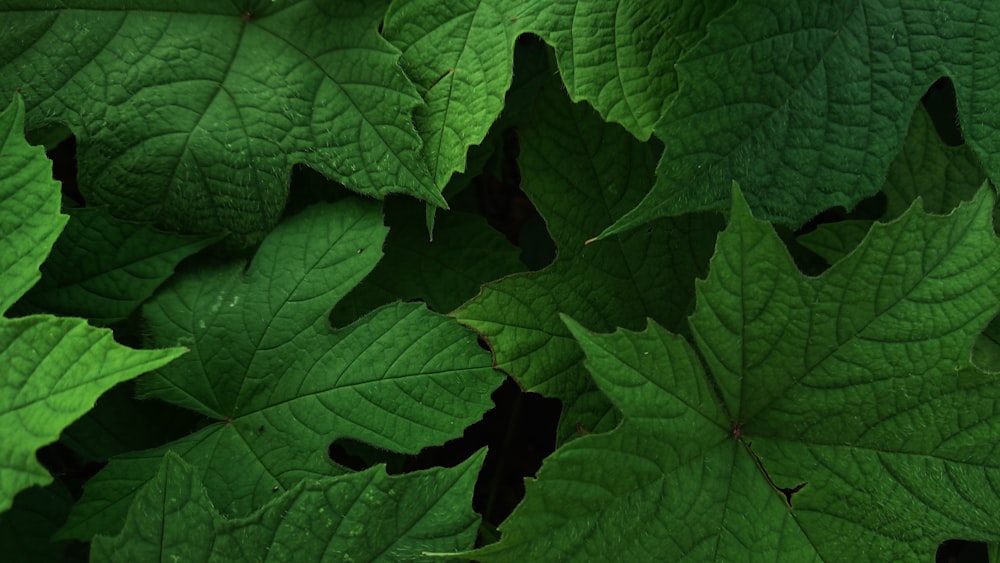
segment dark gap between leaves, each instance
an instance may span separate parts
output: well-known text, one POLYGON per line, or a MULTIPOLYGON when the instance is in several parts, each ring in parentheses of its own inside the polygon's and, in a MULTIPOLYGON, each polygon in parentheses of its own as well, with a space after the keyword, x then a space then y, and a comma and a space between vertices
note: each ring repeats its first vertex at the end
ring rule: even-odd
POLYGON ((958 146, 964 144, 964 136, 962 132, 958 115, 956 93, 952 82, 949 78, 943 77, 932 84, 920 101, 927 111, 941 139, 950 146, 958 146))
POLYGON ((535 475, 545 457, 554 451, 556 431, 562 402, 533 393, 523 392, 512 378, 508 377, 492 395, 496 407, 487 412, 481 420, 466 429, 462 437, 450 441, 440 446, 429 447, 414 455, 404 455, 379 449, 360 441, 349 439, 336 440, 329 446, 328 453, 331 460, 339 465, 356 471, 365 469, 379 463, 386 463, 388 474, 400 474, 435 467, 453 467, 486 445, 489 450, 474 491, 473 508, 482 515, 486 524, 496 526, 508 516, 524 496, 523 478, 535 475))

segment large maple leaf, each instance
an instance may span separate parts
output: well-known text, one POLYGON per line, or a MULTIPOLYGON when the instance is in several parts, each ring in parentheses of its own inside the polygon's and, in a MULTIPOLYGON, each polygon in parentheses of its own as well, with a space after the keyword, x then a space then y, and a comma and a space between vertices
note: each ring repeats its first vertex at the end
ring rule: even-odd
POLYGON ((528 482, 525 501, 502 527, 502 541, 474 554, 479 560, 774 560, 930 560, 940 542, 949 538, 1000 540, 1000 459, 998 455, 1000 386, 995 377, 969 366, 971 344, 998 309, 1000 246, 990 223, 995 194, 987 187, 948 216, 928 216, 917 204, 892 224, 876 225, 858 248, 818 278, 804 277, 772 229, 754 218, 736 191, 730 225, 720 237, 708 278, 698 284, 698 304, 689 321, 696 345, 650 321, 644 331, 595 335, 567 317, 566 323, 587 354, 587 365, 599 387, 623 413, 624 423, 612 432, 573 440, 547 460, 536 481, 528 482))
POLYGON ((305 478, 340 474, 348 471, 329 461, 328 444, 343 437, 358 440, 383 449, 411 454, 456 437, 493 405, 489 395, 502 379, 491 367, 489 355, 478 346, 475 335, 447 317, 429 312, 421 303, 393 303, 370 313, 349 326, 335 331, 329 324, 330 311, 379 261, 386 232, 379 204, 351 198, 332 204, 312 206, 281 225, 267 237, 249 266, 242 259, 215 266, 205 265, 174 278, 144 308, 153 342, 181 343, 192 350, 183 362, 152 374, 139 385, 142 396, 159 398, 201 413, 214 422, 196 433, 156 449, 131 453, 112 459, 103 471, 91 479, 63 535, 87 538, 97 532, 116 533, 137 490, 156 475, 165 452, 172 450, 197 469, 215 506, 226 516, 245 515, 305 478))

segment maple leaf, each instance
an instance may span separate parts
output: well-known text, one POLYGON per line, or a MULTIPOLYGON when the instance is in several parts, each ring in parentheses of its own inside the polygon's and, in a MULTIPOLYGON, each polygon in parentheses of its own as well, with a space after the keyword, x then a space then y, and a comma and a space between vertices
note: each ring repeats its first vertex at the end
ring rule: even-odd
POLYGON ((456 437, 493 405, 489 395, 503 377, 491 369, 489 355, 478 346, 475 335, 447 317, 429 312, 421 303, 392 303, 340 330, 332 329, 328 319, 332 307, 373 269, 381 257, 381 247, 388 229, 383 225, 380 205, 350 197, 337 203, 311 206, 281 225, 265 239, 249 266, 241 259, 218 265, 206 265, 175 277, 143 308, 154 343, 181 343, 193 351, 181 362, 139 381, 140 396, 159 398, 197 412, 215 421, 195 433, 158 448, 116 457, 90 481, 61 536, 87 538, 96 533, 116 533, 135 494, 157 472, 164 454, 172 450, 198 469, 214 505, 226 516, 245 515, 303 479, 348 472, 328 459, 328 446, 337 439, 350 438, 382 449, 411 454, 456 437))
POLYGON ((743 197, 735 190, 731 222, 719 239, 708 278, 698 284, 698 306, 689 321, 696 345, 650 321, 644 331, 593 334, 568 317, 564 320, 587 354, 587 365, 601 389, 623 413, 624 423, 611 433, 588 436, 567 444, 547 460, 536 481, 527 482, 525 501, 501 527, 502 540, 473 554, 478 560, 694 560, 785 559, 799 561, 930 559, 940 542, 951 537, 993 542, 1000 539, 1000 501, 995 494, 1000 477, 1000 420, 995 409, 1000 390, 995 378, 968 365, 972 343, 998 309, 1000 246, 991 226, 994 192, 987 187, 948 216, 929 216, 917 205, 891 224, 875 226, 858 248, 818 278, 802 276, 771 227, 753 218, 743 197))

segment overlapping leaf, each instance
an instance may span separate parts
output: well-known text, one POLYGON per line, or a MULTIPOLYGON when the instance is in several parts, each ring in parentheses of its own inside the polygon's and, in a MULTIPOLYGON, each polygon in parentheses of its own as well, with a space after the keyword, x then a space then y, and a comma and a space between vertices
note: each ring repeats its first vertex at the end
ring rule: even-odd
POLYGON ((887 169, 903 141, 911 112, 927 88, 940 76, 952 78, 957 94, 959 115, 967 140, 991 176, 1000 173, 1000 115, 994 110, 1000 98, 1000 87, 991 57, 978 54, 995 52, 1000 42, 1000 4, 976 0, 941 3, 929 0, 811 2, 807 0, 777 4, 764 0, 743 0, 710 24, 706 37, 676 64, 681 89, 655 130, 665 145, 654 188, 642 203, 603 234, 617 233, 659 216, 727 206, 730 181, 739 181, 752 208, 764 218, 799 225, 823 209, 835 206, 851 207, 880 188, 887 169))
POLYGON ((45 487, 31 487, 18 494, 11 508, 0 516, 0 548, 8 561, 28 563, 35 561, 66 561, 68 542, 51 541, 52 536, 64 522, 69 513, 73 499, 65 484, 58 480, 45 487))
MULTIPOLYGON (((115 342, 110 331, 91 327, 82 319, 36 315, 15 319, 0 318, 0 427, 5 431, 0 446, 0 513, 10 508, 14 495, 29 486, 49 484, 51 477, 34 456, 37 449, 57 440, 63 429, 91 408, 99 395, 118 383, 165 364, 182 353, 183 349, 139 351, 128 349, 115 342)), ((51 165, 41 148, 28 146, 23 137, 24 107, 19 97, 0 114, 0 314, 4 312, 41 278, 38 269, 68 219, 59 213, 60 194, 58 184, 51 179, 51 165)))
POLYGON ((583 370, 581 351, 557 316, 562 312, 609 331, 616 326, 639 327, 646 317, 656 318, 669 327, 678 327, 693 306, 693 279, 705 270, 721 220, 717 216, 697 215, 658 222, 649 229, 586 246, 583 242, 637 201, 651 181, 657 147, 640 143, 618 126, 606 124, 586 105, 570 105, 555 80, 544 92, 535 116, 535 126, 522 134, 520 161, 524 189, 546 221, 560 252, 555 263, 542 271, 515 275, 485 287, 480 295, 454 313, 457 318, 485 336, 493 348, 498 366, 512 374, 524 388, 563 400, 561 440, 576 434, 577 424, 589 430, 613 429, 618 415, 583 370))
POLYGON ((96 324, 106 325, 126 318, 170 276, 179 262, 212 242, 212 238, 180 235, 158 231, 148 224, 125 221, 114 218, 103 208, 68 209, 70 220, 54 246, 50 256, 42 266, 42 278, 18 305, 22 308, 83 317, 96 324))
MULTIPOLYGON (((919 196, 925 209, 934 213, 948 213, 962 201, 970 199, 986 178, 979 162, 968 145, 949 147, 941 140, 927 112, 920 106, 914 114, 904 146, 891 165, 882 191, 887 201, 882 220, 889 220, 900 216, 919 196)), ((864 237, 873 222, 862 220, 850 220, 821 225, 814 231, 798 238, 801 243, 832 263, 850 252, 864 237)))
POLYGON ((917 205, 894 223, 875 226, 860 247, 817 279, 800 274, 771 227, 752 218, 744 200, 736 193, 731 223, 720 237, 707 280, 698 284, 698 305, 689 322, 698 348, 651 321, 643 331, 595 335, 567 317, 567 324, 586 352, 587 364, 599 386, 624 413, 624 423, 613 432, 574 440, 548 459, 536 482, 528 482, 525 501, 502 527, 503 540, 475 554, 476 560, 760 560, 828 561, 932 559, 940 541, 950 538, 1000 540, 1000 456, 997 451, 1000 423, 995 407, 1000 391, 996 378, 969 367, 969 351, 975 338, 998 309, 1000 246, 991 226, 993 190, 985 189, 949 216, 928 216, 917 205))
POLYGON ((60 444, 65 445, 87 460, 103 462, 114 456, 132 451, 153 448, 191 433, 203 425, 204 419, 198 414, 161 401, 142 400, 135 397, 135 384, 130 382, 113 388, 101 396, 91 410, 64 430, 60 438, 60 444))
POLYGON ((144 394, 195 410, 216 421, 197 433, 157 449, 117 457, 89 483, 63 535, 88 538, 94 533, 116 533, 135 492, 157 473, 164 452, 171 449, 197 468, 215 506, 225 515, 245 515, 304 478, 344 473, 327 458, 327 446, 336 439, 349 438, 393 451, 411 453, 458 436, 491 406, 490 394, 501 378, 491 369, 489 356, 477 345, 475 335, 447 317, 431 313, 421 304, 394 303, 371 313, 348 328, 334 331, 327 320, 332 307, 377 264, 386 232, 378 205, 350 198, 331 205, 312 206, 279 227, 265 240, 249 267, 239 261, 215 267, 204 266, 175 278, 144 309, 154 343, 179 343, 193 350, 184 360, 141 381, 144 394))
POLYGON ((536 2, 538 11, 525 25, 525 30, 538 34, 554 46, 561 75, 572 100, 589 102, 605 120, 620 124, 641 140, 647 140, 677 91, 679 84, 674 64, 704 37, 707 25, 733 4, 733 0, 717 0, 698 2, 675 0, 652 2, 640 0, 547 0, 536 2))
POLYGON ((136 497, 122 532, 114 537, 98 536, 93 541, 92 558, 102 561, 254 561, 273 560, 320 561, 343 555, 353 560, 414 561, 424 559, 424 553, 461 549, 473 544, 479 518, 471 509, 472 489, 483 458, 482 452, 452 469, 441 468, 389 478, 380 466, 360 473, 303 482, 247 518, 228 520, 219 515, 205 491, 195 469, 173 453, 167 453, 155 479, 146 484, 136 497))
POLYGON ((108 204, 117 212, 134 219, 154 219, 173 227, 208 232, 232 231, 243 243, 258 241, 277 220, 284 205, 292 163, 304 163, 358 191, 377 196, 401 191, 441 205, 443 200, 420 156, 420 142, 409 117, 421 100, 398 66, 398 51, 376 33, 386 5, 380 2, 291 0, 231 3, 227 1, 164 3, 151 1, 74 3, 7 0, 0 3, 0 35, 5 54, 0 65, 0 92, 22 91, 28 103, 31 129, 65 121, 78 137, 81 184, 90 204, 108 204))
POLYGON ((428 105, 415 111, 415 122, 424 140, 424 156, 440 186, 456 171, 463 171, 468 147, 481 142, 503 108, 504 93, 510 88, 514 40, 522 33, 535 33, 554 47, 563 80, 572 100, 589 102, 608 121, 619 123, 641 140, 647 140, 678 87, 673 63, 704 36, 706 25, 728 7, 733 1, 689 2, 674 0, 667 2, 576 0, 517 2, 506 0, 395 0, 386 14, 384 35, 404 52, 400 62, 428 105))

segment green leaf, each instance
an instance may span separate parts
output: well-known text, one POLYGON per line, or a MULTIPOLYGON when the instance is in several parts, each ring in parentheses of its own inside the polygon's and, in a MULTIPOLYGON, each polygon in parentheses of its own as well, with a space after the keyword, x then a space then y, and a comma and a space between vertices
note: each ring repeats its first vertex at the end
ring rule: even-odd
MULTIPOLYGON (((986 179, 978 159, 967 145, 952 147, 945 144, 939 136, 929 115, 922 105, 915 111, 904 146, 892 163, 882 191, 886 198, 886 208, 882 217, 883 222, 901 216, 919 196, 925 209, 933 213, 948 213, 961 202, 970 200, 986 179)), ((819 225, 815 231, 799 237, 799 242, 831 263, 838 260, 859 244, 871 225, 872 221, 852 220, 819 225)))
POLYGON ((992 176, 1000 173, 1000 119, 994 110, 999 96, 991 59, 972 54, 994 52, 1000 35, 1000 4, 970 0, 942 4, 929 0, 898 0, 882 3, 852 0, 820 3, 804 0, 776 5, 765 0, 743 0, 709 24, 706 37, 676 64, 680 87, 673 103, 656 127, 656 134, 665 144, 654 187, 641 204, 601 234, 605 236, 632 228, 657 217, 727 206, 731 181, 739 181, 752 208, 763 218, 793 225, 801 224, 823 209, 838 206, 849 208, 876 192, 904 138, 911 113, 928 86, 941 76, 952 78, 957 94, 959 114, 967 141, 992 176))
POLYGON ((77 135, 81 184, 91 205, 109 204, 114 212, 139 220, 154 220, 171 228, 208 233, 230 231, 242 244, 256 243, 277 222, 285 201, 292 164, 303 163, 361 193, 381 197, 389 193, 407 193, 441 206, 445 203, 420 157, 420 140, 411 123, 411 113, 421 100, 398 66, 399 52, 376 33, 385 6, 382 2, 315 2, 307 0, 243 3, 184 1, 166 8, 159 2, 136 0, 123 9, 121 2, 106 0, 68 9, 62 2, 5 2, 0 5, 0 36, 6 53, 0 66, 0 91, 20 90, 26 98, 31 130, 65 122, 77 135))
POLYGON ((15 96, 14 101, 0 113, 0 220, 0 239, 3 251, 0 255, 0 273, 4 282, 0 285, 0 312, 5 312, 40 279, 39 266, 45 259, 69 217, 59 214, 60 189, 58 183, 52 180, 51 165, 41 148, 28 146, 23 137, 24 105, 20 96, 15 96))
POLYGON ((122 532, 115 537, 97 536, 93 542, 91 559, 102 561, 206 561, 325 560, 336 554, 351 560, 415 561, 424 559, 427 551, 452 551, 473 545, 479 518, 470 508, 473 486, 484 456, 480 453, 452 469, 439 468, 395 477, 386 476, 383 467, 374 467, 358 474, 307 481, 284 493, 250 517, 227 520, 215 510, 194 468, 175 454, 167 453, 156 477, 137 494, 122 532))
POLYGON ((524 24, 526 30, 540 35, 555 48, 560 73, 572 101, 588 101, 606 121, 618 123, 642 141, 648 140, 655 126, 677 93, 678 85, 675 63, 704 37, 707 25, 733 4, 733 0, 713 0, 708 2, 620 0, 613 2, 602 0, 548 0, 538 3, 540 12, 524 24))
POLYGON ((487 338, 495 354, 497 366, 510 373, 524 389, 561 399, 564 405, 559 436, 563 441, 576 434, 578 425, 592 431, 613 428, 619 417, 582 368, 582 352, 557 316, 562 311, 593 325, 610 330, 617 326, 640 326, 646 317, 656 318, 668 326, 678 326, 693 307, 693 279, 705 271, 721 221, 717 216, 697 215, 661 221, 651 227, 614 240, 583 246, 588 238, 636 202, 651 181, 656 151, 650 144, 642 144, 618 126, 604 123, 590 108, 582 104, 570 105, 558 84, 552 81, 538 104, 534 126, 522 133, 520 162, 525 191, 545 220, 560 252, 556 262, 542 271, 514 275, 486 286, 481 294, 453 314, 487 338))
POLYGON ((386 202, 386 223, 391 227, 384 249, 386 255, 369 275, 334 308, 332 318, 334 326, 342 326, 354 321, 367 312, 390 301, 422 299, 432 310, 443 313, 450 312, 477 293, 483 283, 525 269, 519 260, 517 248, 510 245, 500 233, 492 229, 483 217, 452 211, 437 215, 433 241, 428 238, 423 210, 414 200, 400 201, 386 202))
POLYGON ((900 152, 891 163, 882 191, 886 195, 887 205, 884 220, 893 219, 903 214, 919 196, 927 212, 943 214, 950 212, 961 202, 971 200, 986 178, 978 158, 968 144, 953 147, 945 144, 937 132, 929 114, 923 105, 919 105, 913 115, 907 136, 900 152))
MULTIPOLYGON (((0 317, 0 364, 4 383, 0 389, 0 426, 6 433, 0 444, 0 513, 9 508, 17 492, 33 485, 45 485, 53 479, 35 457, 36 450, 57 440, 63 429, 91 408, 99 395, 116 384, 163 365, 182 353, 183 349, 135 351, 116 344, 110 331, 92 328, 84 320, 39 315, 15 319, 0 317)), ((0 115, 0 281, 0 314, 4 314, 40 277, 38 269, 66 222, 66 217, 59 213, 60 193, 58 184, 51 179, 51 166, 42 148, 29 146, 23 138, 24 106, 19 96, 0 115)))
POLYGON ((994 319, 977 340, 972 352, 971 363, 979 369, 991 373, 1000 373, 1000 321, 994 319))
POLYGON ((685 2, 678 0, 651 3, 629 0, 618 2, 563 0, 525 3, 506 0, 395 0, 386 12, 383 34, 402 51, 401 64, 427 105, 416 108, 414 121, 424 141, 423 154, 439 186, 445 184, 454 172, 464 171, 468 147, 483 142, 489 128, 504 108, 504 94, 511 85, 514 41, 522 33, 537 33, 556 49, 559 70, 572 100, 590 102, 607 121, 619 123, 641 140, 647 140, 678 87, 673 63, 704 36, 706 24, 726 9, 733 1, 685 2))
POLYGON ((512 26, 517 19, 511 2, 504 0, 395 0, 385 14, 383 35, 402 51, 400 64, 415 84, 426 105, 418 107, 414 114, 414 122, 424 141, 423 155, 438 186, 444 186, 454 172, 462 172, 465 168, 467 151, 470 146, 481 143, 504 106, 504 94, 511 85, 513 64, 513 46, 517 35, 512 26))
POLYGON ((994 494, 1000 471, 995 445, 1000 426, 995 407, 1000 391, 995 378, 968 366, 972 342, 998 308, 1000 246, 991 226, 993 191, 985 189, 949 216, 929 216, 916 206, 892 224, 875 226, 860 247, 817 279, 800 274, 771 227, 752 218, 744 199, 735 193, 731 223, 720 237, 708 278, 698 284, 698 305, 690 320, 697 348, 651 321, 643 331, 595 335, 567 317, 566 323, 587 354, 587 365, 601 389, 624 414, 623 424, 613 432, 585 437, 564 446, 547 460, 536 481, 526 483, 526 500, 502 527, 503 540, 472 555, 478 560, 648 560, 655 552, 657 560, 931 560, 940 542, 951 537, 990 542, 1000 540, 1000 502, 994 494))
POLYGON ((125 319, 167 279, 181 260, 207 246, 214 239, 205 237, 177 235, 156 230, 149 224, 124 221, 114 218, 103 208, 67 209, 70 220, 55 244, 50 255, 41 268, 42 278, 17 306, 21 308, 89 319, 94 324, 106 325, 125 319))
POLYGON ((153 343, 180 343, 193 351, 179 362, 140 381, 143 396, 159 398, 203 414, 215 421, 196 433, 156 449, 131 453, 114 459, 91 480, 61 536, 87 539, 95 533, 117 533, 136 490, 155 476, 165 451, 172 450, 196 467, 215 506, 225 515, 245 516, 274 496, 274 487, 287 490, 304 478, 346 473, 327 458, 328 444, 345 437, 383 449, 411 454, 456 437, 493 405, 489 395, 502 379, 491 367, 489 355, 477 345, 475 335, 449 318, 429 312, 422 304, 395 303, 377 310, 345 329, 332 330, 328 320, 332 307, 377 265, 386 231, 378 205, 351 197, 336 203, 311 206, 281 225, 267 237, 248 267, 240 260, 175 276, 144 308, 153 343))

